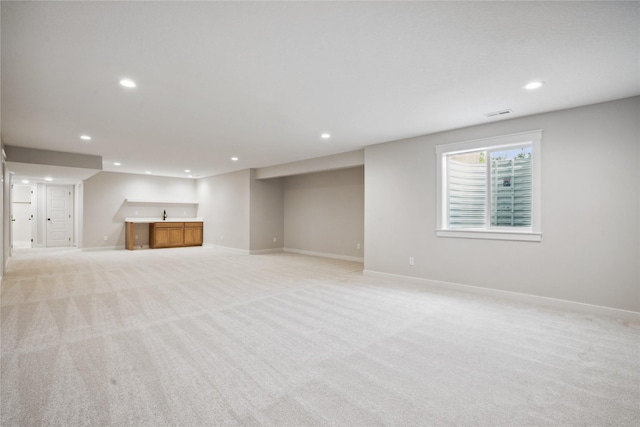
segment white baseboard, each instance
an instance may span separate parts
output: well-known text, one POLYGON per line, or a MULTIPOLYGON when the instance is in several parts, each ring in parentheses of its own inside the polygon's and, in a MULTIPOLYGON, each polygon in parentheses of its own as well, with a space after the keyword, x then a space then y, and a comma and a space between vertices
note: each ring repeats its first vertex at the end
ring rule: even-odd
POLYGON ((281 253, 283 252, 283 248, 271 248, 271 249, 251 250, 248 252, 252 255, 264 254, 281 253))
POLYGON ((117 250, 124 250, 127 248, 124 246, 101 246, 97 247, 91 247, 79 248, 80 250, 85 251, 96 251, 117 250))
MULTIPOLYGON (((208 248, 214 248, 238 253, 239 254, 249 254, 248 250, 239 249, 235 248, 217 245, 208 244, 204 243, 201 247, 208 248)), ((118 250, 126 250, 126 246, 100 246, 98 247, 93 247, 81 248, 81 250, 86 251, 95 251, 118 250)), ((133 250, 144 249, 149 249, 149 244, 145 245, 138 245, 134 246, 133 250)), ((198 246, 187 246, 194 248, 198 246)), ((162 247, 157 249, 163 249, 162 247)), ((173 248, 175 249, 179 247, 173 248)))
POLYGON ((349 261, 360 262, 364 262, 364 258, 360 257, 356 257, 340 255, 335 254, 318 252, 301 250, 297 249, 289 248, 284 248, 283 251, 286 252, 294 253, 313 256, 343 260, 349 261))
POLYGON ((216 245, 207 243, 203 243, 202 247, 217 248, 215 249, 225 250, 233 252, 240 254, 244 254, 246 255, 250 253, 249 250, 241 249, 230 247, 220 245, 216 245))
POLYGON ((602 306, 527 294, 468 285, 433 280, 408 276, 385 273, 368 270, 364 270, 362 274, 374 277, 387 278, 450 290, 470 293, 506 299, 513 301, 545 306, 551 308, 610 317, 636 322, 640 322, 640 312, 631 311, 602 306))

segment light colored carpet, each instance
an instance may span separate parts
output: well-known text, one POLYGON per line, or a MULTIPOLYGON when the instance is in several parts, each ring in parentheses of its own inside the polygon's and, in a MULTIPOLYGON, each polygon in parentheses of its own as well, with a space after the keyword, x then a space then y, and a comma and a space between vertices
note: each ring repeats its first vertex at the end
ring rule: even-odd
POLYGON ((364 276, 361 264, 292 254, 245 255, 214 248, 182 248, 157 250, 82 252, 75 250, 18 252, 12 259, 1 289, 1 426, 76 425, 158 426, 263 425, 286 426, 558 426, 640 426, 640 324, 558 311, 364 276))

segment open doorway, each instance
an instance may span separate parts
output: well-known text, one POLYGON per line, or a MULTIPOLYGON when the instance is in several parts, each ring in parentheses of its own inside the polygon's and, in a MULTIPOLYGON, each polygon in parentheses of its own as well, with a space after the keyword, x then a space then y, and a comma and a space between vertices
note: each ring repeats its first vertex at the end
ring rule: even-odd
POLYGON ((11 225, 12 227, 12 248, 17 249, 28 248, 32 248, 34 229, 34 212, 33 189, 31 185, 12 185, 11 225))

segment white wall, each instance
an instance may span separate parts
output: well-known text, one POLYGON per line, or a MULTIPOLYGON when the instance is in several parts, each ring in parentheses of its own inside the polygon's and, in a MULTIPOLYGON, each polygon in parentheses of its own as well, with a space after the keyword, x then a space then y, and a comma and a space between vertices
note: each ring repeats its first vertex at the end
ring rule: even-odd
POLYGON ((198 216, 203 217, 204 223, 204 243, 209 244, 229 247, 248 251, 250 247, 250 169, 199 179, 197 183, 197 196, 199 200, 198 216))
POLYGON ((286 177, 284 185, 284 219, 285 249, 358 259, 364 256, 364 167, 359 167, 286 177), (356 248, 360 243, 360 249, 356 248))
POLYGON ((365 270, 516 292, 640 312, 640 96, 612 102, 509 120, 372 146, 365 148, 365 270), (543 128, 542 155, 542 243, 479 240, 436 237, 436 202, 435 145, 502 135, 543 128), (416 266, 408 266, 409 256, 415 257, 416 266))
MULTIPOLYGON (((5 155, 1 155, 0 181, 0 198, 2 201, 2 208, 0 211, 0 279, 4 276, 10 252, 10 236, 9 232, 10 224, 9 208, 10 204, 9 197, 10 188, 9 177, 9 173, 4 156, 5 155)), ((3 153, 3 144, 0 139, 0 153, 3 153)))
POLYGON ((284 238, 284 198, 283 179, 279 178, 267 179, 262 180, 256 179, 256 171, 251 169, 250 174, 250 251, 254 252, 274 250, 283 248, 284 238))
MULTIPOLYGON (((2 208, 0 211, 0 282, 4 275, 9 256, 9 247, 10 243, 8 231, 10 227, 10 219, 8 215, 9 205, 8 195, 9 191, 8 170, 6 166, 6 160, 4 156, 4 144, 0 138, 1 167, 0 168, 0 198, 2 201, 2 208)), ((0 122, 0 136, 1 134, 1 119, 0 122)), ((0 65, 1 63, 1 54, 0 56, 0 65)))
POLYGON ((205 224, 204 243, 244 250, 254 253, 284 249, 341 257, 362 259, 364 227, 364 179, 363 166, 353 168, 292 176, 284 178, 256 179, 257 170, 246 170, 200 179, 197 184, 199 204, 198 215, 203 217, 205 224), (355 248, 360 243, 360 249, 355 248))
MULTIPOLYGON (((196 216, 196 205, 191 204, 155 203, 135 203, 125 202, 126 198, 153 201, 196 201, 196 181, 189 179, 173 178, 144 175, 101 172, 84 181, 83 187, 83 248, 102 248, 125 247, 125 228, 124 221, 126 217, 154 217, 161 218, 165 209, 168 217, 191 218, 196 216)), ((148 225, 136 224, 135 231, 139 238, 133 243, 137 245, 148 245, 148 225)))
POLYGON ((84 210, 83 212, 84 204, 83 200, 84 196, 84 184, 81 182, 74 185, 74 224, 73 226, 74 244, 79 247, 82 247, 83 237, 83 226, 84 210))

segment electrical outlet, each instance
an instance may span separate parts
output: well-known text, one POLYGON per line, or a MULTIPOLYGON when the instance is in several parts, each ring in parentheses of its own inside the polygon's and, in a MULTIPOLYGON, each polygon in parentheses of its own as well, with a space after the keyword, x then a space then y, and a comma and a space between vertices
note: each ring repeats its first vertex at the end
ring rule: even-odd
POLYGON ((273 237, 273 242, 276 243, 277 242, 277 238, 275 237, 273 237))
POLYGON ((356 250, 357 248, 358 250, 361 249, 361 245, 359 242, 356 246, 356 250))
POLYGON ((135 235, 135 240, 138 240, 138 235, 135 235))
POLYGON ((185 211, 183 211, 183 215, 186 216, 187 212, 185 211))
POLYGON ((220 240, 224 240, 224 238, 222 234, 220 237, 220 240))
POLYGON ((415 258, 413 257, 409 257, 409 264, 410 266, 414 266, 415 264, 415 258))
POLYGON ((135 213, 136 217, 138 214, 138 210, 136 210, 135 213))
POLYGON ((108 240, 108 236, 104 235, 106 236, 102 236, 104 237, 104 241, 107 241, 108 240))

